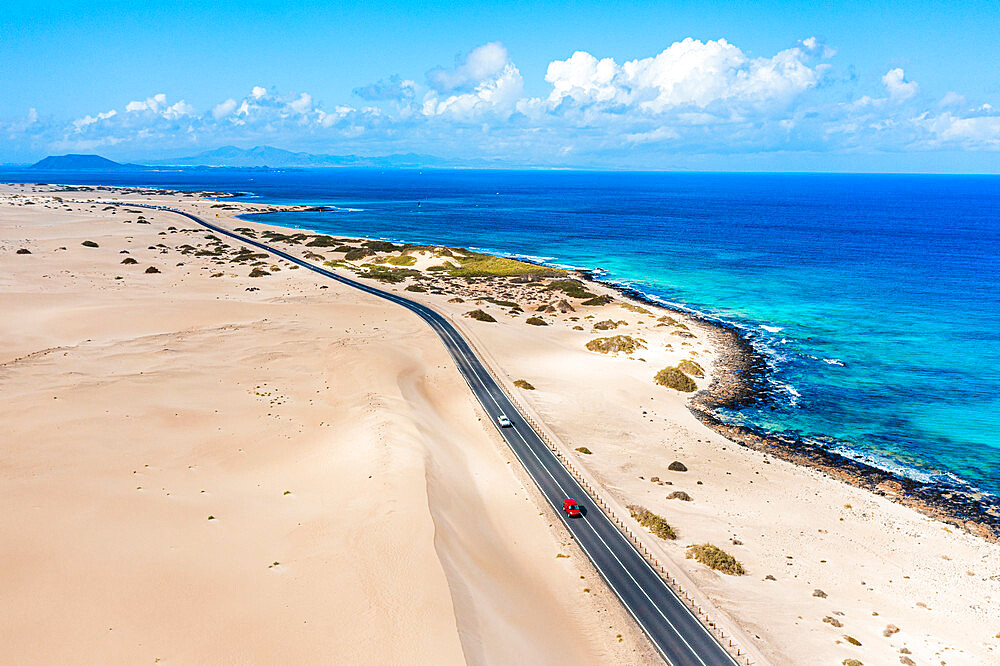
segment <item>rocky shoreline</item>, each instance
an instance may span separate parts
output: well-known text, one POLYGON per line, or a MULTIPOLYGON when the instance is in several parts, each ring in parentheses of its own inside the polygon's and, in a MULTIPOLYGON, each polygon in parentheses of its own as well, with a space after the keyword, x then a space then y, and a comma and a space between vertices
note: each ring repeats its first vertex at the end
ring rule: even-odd
POLYGON ((725 423, 717 415, 720 408, 735 409, 767 401, 766 380, 769 369, 765 357, 755 349, 745 333, 734 327, 667 306, 631 288, 602 281, 591 271, 579 270, 582 278, 612 289, 623 296, 655 307, 671 309, 696 318, 707 327, 718 355, 715 366, 720 369, 709 388, 696 394, 689 403, 689 408, 700 421, 736 444, 768 453, 784 460, 819 470, 829 476, 903 504, 942 522, 993 542, 1000 542, 1000 500, 988 495, 911 479, 853 459, 796 436, 775 434, 744 426, 725 423))

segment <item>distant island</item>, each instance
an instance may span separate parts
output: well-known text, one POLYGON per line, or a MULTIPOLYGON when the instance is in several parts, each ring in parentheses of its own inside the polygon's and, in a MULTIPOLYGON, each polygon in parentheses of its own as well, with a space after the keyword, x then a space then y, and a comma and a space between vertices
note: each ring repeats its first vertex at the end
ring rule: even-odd
POLYGON ((113 161, 98 155, 90 154, 69 154, 58 156, 49 156, 30 166, 31 169, 46 170, 109 170, 143 168, 138 165, 124 164, 113 161))

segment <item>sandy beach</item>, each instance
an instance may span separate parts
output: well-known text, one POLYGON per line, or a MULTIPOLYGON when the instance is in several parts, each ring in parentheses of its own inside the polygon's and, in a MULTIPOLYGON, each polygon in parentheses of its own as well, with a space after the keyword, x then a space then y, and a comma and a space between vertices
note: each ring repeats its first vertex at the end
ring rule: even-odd
POLYGON ((643 506, 668 521, 678 538, 660 539, 636 525, 650 551, 698 588, 715 616, 736 627, 767 663, 1000 664, 1000 546, 813 468, 735 444, 701 422, 688 408, 692 393, 656 384, 656 373, 670 367, 701 391, 726 372, 711 329, 698 319, 629 300, 607 287, 566 274, 528 279, 452 276, 437 267, 464 259, 441 249, 368 247, 352 239, 289 238, 295 231, 238 219, 234 215, 270 209, 221 199, 152 191, 60 191, 55 186, 0 186, 0 302, 5 313, 0 365, 4 505, 12 508, 0 522, 6 598, 1 639, 10 662, 102 662, 336 661, 351 663, 655 663, 659 660, 633 622, 569 539, 481 411, 434 333, 408 312, 270 257, 252 257, 170 212, 110 210, 85 200, 113 198, 170 204, 255 237, 432 306, 460 326, 510 391, 617 504, 643 506), (728 576, 685 556, 688 545, 714 543, 739 561, 746 575, 728 576))

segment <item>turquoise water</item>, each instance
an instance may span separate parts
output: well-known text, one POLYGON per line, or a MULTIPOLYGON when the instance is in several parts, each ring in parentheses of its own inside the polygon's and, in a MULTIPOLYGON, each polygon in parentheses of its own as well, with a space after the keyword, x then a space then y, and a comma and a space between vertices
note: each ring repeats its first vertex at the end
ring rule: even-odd
MULTIPOLYGON (((305 170, 283 172, 199 171, 45 175, 48 180, 241 191, 258 201, 331 205, 332 211, 267 215, 266 222, 339 234, 470 247, 598 271, 598 277, 632 287, 652 297, 741 327, 770 364, 765 400, 723 414, 729 420, 815 441, 852 456, 913 477, 1000 494, 1000 234, 1000 177, 964 176, 684 174, 466 171, 305 170)), ((1 180, 18 179, 0 171, 1 180)))

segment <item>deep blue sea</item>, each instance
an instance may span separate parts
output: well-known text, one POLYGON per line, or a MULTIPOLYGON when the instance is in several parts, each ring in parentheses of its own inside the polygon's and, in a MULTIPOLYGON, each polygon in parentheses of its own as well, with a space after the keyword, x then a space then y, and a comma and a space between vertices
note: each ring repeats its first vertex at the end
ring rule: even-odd
POLYGON ((918 478, 1000 492, 1000 176, 635 173, 346 169, 342 170, 119 172, 95 173, 0 171, 0 181, 81 183, 238 191, 260 202, 330 205, 331 211, 266 216, 266 222, 336 234, 459 246, 533 258, 556 265, 598 269, 600 278, 632 287, 655 299, 738 325, 770 360, 769 399, 723 416, 729 420, 813 440, 871 463, 918 478))

